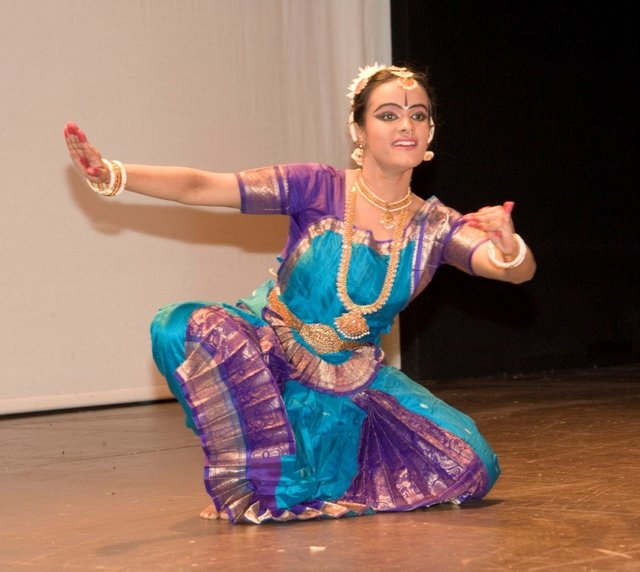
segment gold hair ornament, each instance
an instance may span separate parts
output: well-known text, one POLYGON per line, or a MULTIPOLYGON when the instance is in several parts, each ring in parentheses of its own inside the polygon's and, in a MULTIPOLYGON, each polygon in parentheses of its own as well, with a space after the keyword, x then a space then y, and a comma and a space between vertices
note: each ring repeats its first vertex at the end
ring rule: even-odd
MULTIPOLYGON (((351 81, 347 95, 351 105, 348 122, 349 131, 352 139, 356 144, 356 147, 352 153, 352 158, 357 165, 361 167, 363 165, 364 149, 356 128, 353 109, 355 97, 363 91, 372 77, 377 73, 384 70, 388 71, 396 77, 396 83, 405 90, 412 90, 419 86, 413 72, 404 67, 381 65, 376 62, 371 66, 368 65, 363 68, 359 68, 359 75, 351 81)), ((430 115, 429 120, 430 131, 428 141, 428 145, 432 141, 435 131, 435 125, 432 117, 430 115)), ((432 151, 427 151, 423 160, 428 161, 432 160, 434 155, 432 151)))
POLYGON ((419 85, 414 76, 413 72, 403 67, 380 65, 376 62, 373 66, 366 66, 363 68, 359 68, 359 73, 357 77, 352 80, 347 96, 350 100, 352 107, 355 98, 366 86, 373 75, 384 70, 388 71, 397 77, 396 83, 404 89, 409 90, 415 89, 419 85))
POLYGON ((351 104, 351 110, 349 116, 349 129, 353 142, 358 142, 358 137, 354 122, 353 106, 355 98, 366 86, 373 75, 383 70, 389 71, 397 78, 395 82, 404 89, 409 90, 415 89, 419 85, 414 76, 414 73, 403 67, 380 65, 376 62, 372 67, 368 65, 363 68, 359 68, 359 73, 357 77, 353 79, 348 91, 347 96, 351 104))

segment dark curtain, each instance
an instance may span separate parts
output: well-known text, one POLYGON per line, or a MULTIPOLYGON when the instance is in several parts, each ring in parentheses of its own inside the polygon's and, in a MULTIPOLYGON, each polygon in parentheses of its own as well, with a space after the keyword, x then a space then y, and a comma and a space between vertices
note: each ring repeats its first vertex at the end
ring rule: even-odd
POLYGON ((517 230, 533 248, 540 268, 533 281, 517 286, 472 277, 443 266, 428 289, 401 314, 402 367, 416 380, 490 374, 516 375, 525 372, 639 363, 640 313, 639 279, 640 245, 636 148, 639 106, 636 89, 638 41, 630 9, 618 3, 489 1, 483 2, 391 0, 393 62, 428 69, 437 94, 439 127, 435 144, 436 160, 415 170, 413 189, 424 196, 433 195, 462 212, 514 199, 516 204, 513 216, 517 230))

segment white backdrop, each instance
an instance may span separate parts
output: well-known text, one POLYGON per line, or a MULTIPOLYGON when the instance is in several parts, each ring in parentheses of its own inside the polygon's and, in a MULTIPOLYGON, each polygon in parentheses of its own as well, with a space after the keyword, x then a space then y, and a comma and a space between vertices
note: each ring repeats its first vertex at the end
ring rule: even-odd
MULTIPOLYGON (((77 121, 107 157, 133 163, 177 164, 226 172, 280 162, 319 161, 348 166, 347 87, 360 66, 374 61, 391 63, 389 0, 0 0, 0 114, 2 133, 0 140, 0 242, 3 260, 0 278, 0 377, 0 414, 157 399, 169 395, 152 361, 148 328, 155 311, 166 303, 190 299, 234 302, 266 279, 285 238, 285 217, 249 217, 230 210, 186 207, 125 193, 114 201, 93 194, 70 166, 61 132, 66 121, 77 121)), ((384 344, 392 363, 399 365, 397 326, 384 344)))

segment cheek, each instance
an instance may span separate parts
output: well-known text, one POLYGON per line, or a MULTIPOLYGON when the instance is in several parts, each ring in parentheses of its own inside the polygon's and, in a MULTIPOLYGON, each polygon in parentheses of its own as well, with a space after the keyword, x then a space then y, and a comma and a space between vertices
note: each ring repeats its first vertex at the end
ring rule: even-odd
POLYGON ((367 139, 372 142, 375 141, 381 141, 386 140, 393 136, 393 128, 388 124, 379 124, 374 127, 369 129, 367 132, 367 139))
POLYGON ((430 138, 431 130, 428 124, 421 123, 417 129, 417 133, 421 142, 422 143, 427 144, 430 138))

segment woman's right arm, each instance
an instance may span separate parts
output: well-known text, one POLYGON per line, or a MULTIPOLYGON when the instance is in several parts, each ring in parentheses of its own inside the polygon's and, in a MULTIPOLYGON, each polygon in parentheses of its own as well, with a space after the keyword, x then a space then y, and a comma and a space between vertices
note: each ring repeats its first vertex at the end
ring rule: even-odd
MULTIPOLYGON (((184 167, 124 164, 127 177, 126 190, 156 198, 194 205, 240 208, 240 194, 238 182, 234 173, 216 173, 184 167)), ((109 183, 110 173, 102 162, 102 156, 98 149, 91 145, 83 131, 74 123, 69 122, 65 127, 64 133, 70 156, 75 166, 81 174, 93 183, 109 183)))

